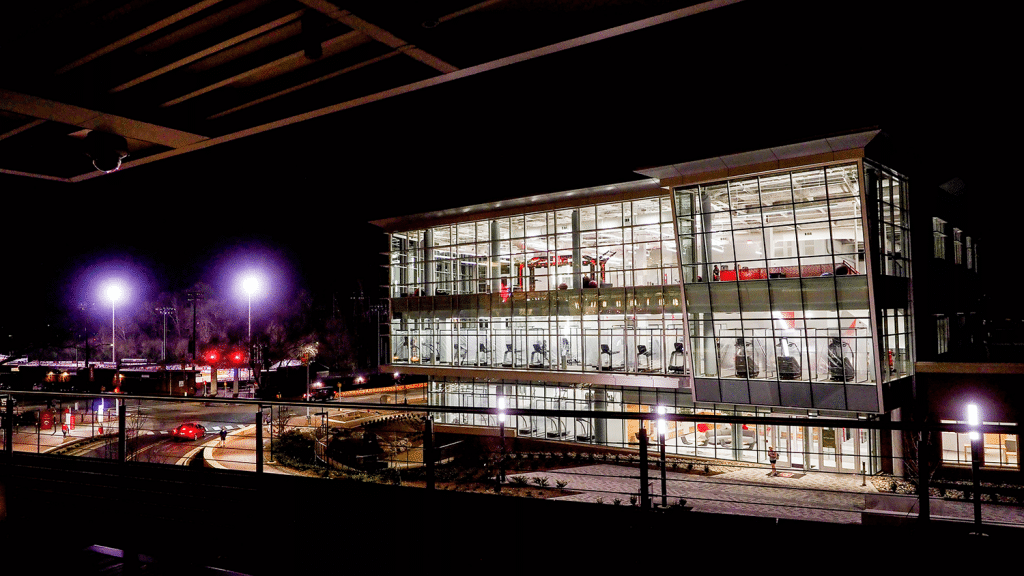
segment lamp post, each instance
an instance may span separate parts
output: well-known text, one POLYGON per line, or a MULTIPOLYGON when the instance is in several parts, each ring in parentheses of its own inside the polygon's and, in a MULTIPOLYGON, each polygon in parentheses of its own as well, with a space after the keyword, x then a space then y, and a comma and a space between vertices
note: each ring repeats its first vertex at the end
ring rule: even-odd
POLYGON ((983 456, 983 446, 981 436, 977 429, 981 422, 981 417, 980 410, 977 404, 971 403, 966 406, 967 412, 967 420, 969 427, 969 438, 971 442, 972 466, 972 480, 974 492, 974 518, 977 531, 976 534, 981 534, 981 527, 982 523, 981 514, 980 483, 979 473, 980 471, 980 463, 983 456))
POLYGON ((122 296, 122 290, 117 284, 112 284, 106 289, 106 294, 112 305, 112 362, 114 363, 116 371, 116 350, 115 346, 116 336, 116 325, 115 321, 116 303, 122 296))
POLYGON ((244 290, 247 294, 248 298, 248 340, 250 347, 252 342, 251 337, 251 309, 252 297, 258 287, 258 283, 255 277, 249 276, 244 279, 242 284, 244 290))
POLYGON ((666 430, 667 426, 664 416, 666 413, 666 407, 660 404, 657 408, 657 412, 659 416, 657 420, 660 447, 661 465, 661 481, 662 503, 663 508, 667 507, 667 490, 666 467, 666 438, 667 434, 666 430))
POLYGON ((254 276, 251 275, 244 278, 242 282, 242 287, 247 295, 247 344, 249 352, 250 362, 250 377, 253 381, 253 391, 254 397, 257 383, 255 371, 255 362, 256 355, 253 348, 251 324, 251 311, 252 297, 259 287, 259 280, 254 276))
POLYGON ((167 319, 167 315, 175 312, 175 308, 169 307, 161 307, 155 309, 156 312, 162 314, 163 318, 163 336, 161 352, 161 360, 166 362, 166 341, 167 319))

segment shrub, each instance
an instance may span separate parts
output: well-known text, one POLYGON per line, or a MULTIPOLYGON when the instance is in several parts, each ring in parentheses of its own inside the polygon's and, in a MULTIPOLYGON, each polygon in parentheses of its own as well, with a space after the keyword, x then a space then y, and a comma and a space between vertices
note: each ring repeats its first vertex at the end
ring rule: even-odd
POLYGON ((621 505, 622 501, 620 498, 615 498, 613 501, 614 505, 621 505))
POLYGON ((524 476, 511 476, 510 479, 511 484, 518 486, 526 486, 528 483, 528 479, 524 476))
POLYGON ((634 494, 635 495, 630 495, 629 499, 630 503, 632 506, 636 506, 638 501, 638 496, 634 494))
POLYGON ((282 464, 289 467, 304 468, 315 464, 314 446, 316 440, 312 433, 301 429, 291 429, 286 431, 274 441, 274 457, 282 464))
POLYGON ((565 489, 569 482, 570 481, 566 480, 560 479, 561 480, 556 480, 556 486, 560 489, 565 489))
POLYGON ((387 468, 381 472, 379 476, 382 483, 397 485, 401 485, 401 476, 399 470, 396 468, 387 468))
POLYGON ((538 486, 545 487, 549 485, 549 481, 548 477, 532 477, 532 482, 538 486))

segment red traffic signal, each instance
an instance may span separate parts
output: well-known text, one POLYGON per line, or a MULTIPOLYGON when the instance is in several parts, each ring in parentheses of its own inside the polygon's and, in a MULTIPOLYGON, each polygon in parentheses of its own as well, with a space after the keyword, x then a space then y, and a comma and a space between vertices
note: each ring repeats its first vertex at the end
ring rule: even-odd
POLYGON ((219 353, 216 351, 212 351, 208 353, 206 357, 208 361, 213 362, 217 362, 219 358, 219 353))
POLYGON ((236 351, 231 354, 231 359, 233 362, 238 363, 243 362, 244 358, 244 354, 240 351, 236 351))

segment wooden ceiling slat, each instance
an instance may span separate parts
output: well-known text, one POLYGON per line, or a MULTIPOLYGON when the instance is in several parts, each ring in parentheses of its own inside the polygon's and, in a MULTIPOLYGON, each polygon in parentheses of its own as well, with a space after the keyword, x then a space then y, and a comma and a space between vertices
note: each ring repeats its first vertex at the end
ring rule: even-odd
MULTIPOLYGON (((299 51, 200 88, 174 99, 164 102, 160 106, 165 109, 220 88, 234 84, 247 85, 257 82, 265 81, 294 69, 314 63, 306 57, 303 51, 299 51)), ((353 31, 328 40, 322 43, 324 56, 329 56, 352 48, 369 40, 362 32, 353 31)))
POLYGON ((120 48, 196 14, 224 0, 203 0, 203 1, 146 27, 134 33, 120 39, 73 62, 62 67, 55 72, 58 75, 65 73, 120 48))
POLYGON ((203 50, 195 53, 112 88, 109 93, 119 92, 206 57, 219 52, 299 19, 304 12, 300 10, 253 29, 203 50))

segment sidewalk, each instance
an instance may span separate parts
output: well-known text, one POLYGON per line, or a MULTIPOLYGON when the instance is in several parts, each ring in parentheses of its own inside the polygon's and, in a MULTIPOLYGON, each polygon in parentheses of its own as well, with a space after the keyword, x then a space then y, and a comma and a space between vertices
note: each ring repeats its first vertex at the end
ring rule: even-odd
MULTIPOLYGON (((203 453, 204 466, 212 468, 256 472, 256 425, 252 424, 241 429, 229 432, 223 445, 219 437, 206 441, 201 448, 203 453)), ((305 474, 280 466, 270 460, 265 453, 263 465, 263 471, 267 473, 301 475, 305 474)), ((269 425, 264 425, 263 436, 263 446, 265 450, 271 443, 269 425)), ((303 423, 306 418, 302 417, 303 423)))
POLYGON ((13 438, 13 450, 19 452, 46 453, 63 446, 73 444, 77 441, 108 435, 112 433, 116 436, 117 428, 117 419, 115 418, 110 421, 96 423, 95 427, 91 422, 86 424, 76 423, 75 428, 68 433, 65 438, 59 423, 49 430, 40 430, 38 434, 35 426, 15 426, 13 438))
MULTIPOLYGON (((868 496, 879 494, 869 479, 862 487, 862 476, 812 471, 785 477, 769 477, 764 468, 742 468, 712 476, 674 472, 666 472, 667 502, 671 506, 681 497, 696 511, 720 514, 739 515, 838 523, 860 524, 868 496)), ((566 489, 580 493, 555 499, 561 500, 595 502, 600 498, 606 503, 613 504, 616 497, 629 506, 629 497, 639 492, 639 469, 609 464, 599 464, 540 472, 514 473, 507 476, 547 477, 553 487, 558 480, 568 481, 566 489)), ((983 522, 1024 526, 1024 507, 982 503, 983 522)), ((942 516, 969 521, 973 520, 973 508, 970 502, 942 501, 942 516)), ((648 478, 652 500, 661 504, 661 471, 650 470, 648 478)))

